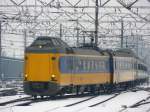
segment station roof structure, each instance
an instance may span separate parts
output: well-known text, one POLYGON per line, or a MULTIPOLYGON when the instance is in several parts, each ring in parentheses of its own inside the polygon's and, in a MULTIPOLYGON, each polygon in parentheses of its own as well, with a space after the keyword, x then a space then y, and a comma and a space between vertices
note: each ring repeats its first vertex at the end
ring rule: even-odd
MULTIPOLYGON (((95 36, 95 6, 96 0, 0 0, 0 12, 1 34, 1 42, 2 56, 8 56, 12 57, 23 58, 24 52, 24 48, 32 43, 35 38, 40 35, 56 36, 61 38, 72 46, 77 46, 81 43, 86 42, 90 42, 91 38, 95 36)), ((98 47, 106 49, 118 49, 121 47, 120 42, 122 36, 123 38, 123 48, 130 48, 135 50, 138 55, 147 60, 149 56, 150 38, 150 4, 149 0, 98 0, 98 4, 99 10, 98 15, 98 47)))

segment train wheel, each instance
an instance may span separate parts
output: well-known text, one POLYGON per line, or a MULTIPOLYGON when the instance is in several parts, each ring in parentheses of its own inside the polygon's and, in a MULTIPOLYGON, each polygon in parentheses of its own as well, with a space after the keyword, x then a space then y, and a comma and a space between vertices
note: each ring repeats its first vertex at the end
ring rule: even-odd
POLYGON ((65 96, 65 94, 62 90, 61 92, 57 94, 61 97, 65 96))
POLYGON ((81 86, 80 91, 81 91, 81 95, 84 95, 85 90, 85 86, 81 86))
POLYGON ((40 96, 42 100, 44 97, 43 95, 40 96))
POLYGON ((37 95, 33 95, 33 98, 36 99, 37 99, 37 95))
POLYGON ((80 87, 78 86, 76 86, 76 95, 80 95, 79 94, 80 87))
POLYGON ((90 88, 90 93, 94 95, 95 95, 95 85, 91 85, 90 88))

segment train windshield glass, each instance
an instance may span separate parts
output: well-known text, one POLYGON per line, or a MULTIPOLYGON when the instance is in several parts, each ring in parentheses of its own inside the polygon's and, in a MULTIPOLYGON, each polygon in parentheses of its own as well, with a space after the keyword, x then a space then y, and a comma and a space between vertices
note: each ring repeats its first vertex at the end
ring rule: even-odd
POLYGON ((35 40, 31 46, 32 47, 41 47, 39 46, 44 47, 53 47, 54 46, 52 41, 49 39, 37 39, 36 42, 35 40))
POLYGON ((41 48, 46 47, 68 47, 68 45, 66 43, 59 39, 55 38, 38 38, 38 39, 34 41, 31 45, 31 47, 43 47, 41 48))

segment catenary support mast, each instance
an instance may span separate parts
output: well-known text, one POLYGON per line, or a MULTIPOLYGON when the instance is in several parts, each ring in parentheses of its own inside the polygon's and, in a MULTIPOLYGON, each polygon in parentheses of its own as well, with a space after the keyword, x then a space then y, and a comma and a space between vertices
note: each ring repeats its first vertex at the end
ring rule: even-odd
POLYGON ((95 14, 95 46, 99 45, 98 44, 98 26, 99 22, 98 21, 98 17, 99 9, 98 0, 96 0, 95 14))

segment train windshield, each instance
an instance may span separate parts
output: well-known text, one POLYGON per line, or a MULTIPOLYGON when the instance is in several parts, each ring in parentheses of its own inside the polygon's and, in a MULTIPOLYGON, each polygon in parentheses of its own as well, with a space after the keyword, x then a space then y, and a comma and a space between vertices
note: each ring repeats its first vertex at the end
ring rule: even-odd
POLYGON ((38 39, 34 41, 31 45, 31 47, 43 47, 41 48, 46 47, 60 47, 65 46, 63 47, 68 47, 68 45, 66 43, 59 39, 55 38, 38 38, 38 39))
POLYGON ((53 45, 52 41, 51 40, 47 40, 39 39, 34 42, 33 43, 31 46, 34 47, 40 47, 38 46, 47 47, 52 47, 53 45))

